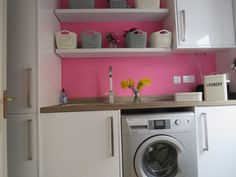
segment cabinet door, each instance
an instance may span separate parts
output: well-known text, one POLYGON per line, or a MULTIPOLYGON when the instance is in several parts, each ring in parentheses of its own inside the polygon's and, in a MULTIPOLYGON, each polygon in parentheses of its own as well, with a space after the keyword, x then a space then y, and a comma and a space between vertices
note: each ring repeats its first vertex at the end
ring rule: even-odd
POLYGON ((223 106, 219 107, 197 107, 195 110, 196 112, 198 136, 198 143, 199 177, 223 177, 221 176, 230 177, 235 177, 236 175, 235 167, 236 151, 236 127, 235 129, 236 121, 236 106, 223 106))
POLYGON ((7 0, 0 0, 0 69, 0 101, 0 150, 0 177, 7 177, 7 154, 6 156, 7 148, 7 123, 5 118, 4 120, 4 115, 3 111, 4 103, 2 95, 4 91, 5 89, 6 91, 6 65, 7 57, 6 53, 7 45, 6 47, 7 41, 6 35, 7 31, 7 26, 6 28, 7 20, 7 0))
POLYGON ((38 160, 37 155, 37 128, 36 115, 34 114, 11 114, 13 115, 8 115, 7 122, 7 131, 8 159, 8 177, 36 177, 38 176, 37 163, 38 160))
POLYGON ((37 79, 36 75, 37 41, 37 19, 36 0, 8 0, 8 40, 7 45, 8 49, 7 53, 8 57, 7 70, 7 79, 8 95, 15 97, 15 101, 8 104, 8 113, 36 113, 36 93, 37 79))
POLYGON ((206 48, 204 47, 211 48, 218 48, 216 47, 222 48, 235 46, 234 31, 233 15, 232 8, 232 4, 231 0, 176 0, 176 6, 177 24, 176 22, 177 28, 177 47, 180 48, 206 48))
POLYGON ((58 113, 42 114, 40 118, 40 134, 41 140, 40 144, 41 160, 41 172, 43 177, 63 177, 67 176, 72 177, 79 177, 77 176, 86 177, 121 177, 120 152, 120 120, 119 111, 93 111, 91 112, 82 112, 58 113))

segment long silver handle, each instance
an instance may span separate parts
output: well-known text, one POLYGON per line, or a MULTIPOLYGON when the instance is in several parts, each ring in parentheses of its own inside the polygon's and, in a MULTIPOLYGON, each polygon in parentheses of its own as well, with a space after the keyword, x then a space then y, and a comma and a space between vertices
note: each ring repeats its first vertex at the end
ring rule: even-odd
POLYGON ((27 132, 28 138, 27 136, 28 140, 28 147, 27 160, 29 161, 33 159, 32 148, 32 118, 31 120, 27 120, 27 132))
POLYGON ((182 24, 181 35, 182 41, 186 41, 186 19, 185 10, 181 10, 180 12, 182 15, 182 23, 181 26, 182 24))
POLYGON ((113 118, 114 120, 113 116, 110 117, 111 127, 111 156, 114 157, 114 122, 113 118))
POLYGON ((26 89, 27 87, 26 94, 26 101, 27 103, 26 104, 27 108, 32 108, 31 97, 31 91, 32 91, 31 86, 32 84, 31 83, 32 77, 31 79, 32 73, 32 69, 31 68, 27 68, 27 77, 26 86, 27 84, 26 89))
POLYGON ((207 113, 203 113, 200 115, 202 115, 204 122, 204 132, 205 146, 203 149, 205 151, 209 151, 209 147, 208 136, 208 130, 207 117, 207 113))

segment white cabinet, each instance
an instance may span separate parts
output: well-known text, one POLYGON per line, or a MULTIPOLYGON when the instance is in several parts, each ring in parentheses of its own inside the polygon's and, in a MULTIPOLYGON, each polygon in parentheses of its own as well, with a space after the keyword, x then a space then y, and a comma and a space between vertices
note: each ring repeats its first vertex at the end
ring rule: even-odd
POLYGON ((174 47, 179 49, 198 48, 230 48, 235 47, 234 28, 232 6, 232 1, 230 0, 192 0, 165 0, 164 2, 166 7, 170 8, 170 13, 166 20, 164 24, 165 28, 166 28, 173 32, 173 37, 174 47))
POLYGON ((39 107, 58 104, 60 89, 61 86, 60 81, 60 61, 54 51, 54 32, 60 29, 58 21, 55 16, 54 11, 58 4, 58 0, 8 0, 8 30, 7 53, 8 57, 7 70, 7 79, 8 95, 14 97, 14 102, 8 103, 7 129, 8 133, 7 137, 8 141, 8 167, 9 177, 38 177, 37 152, 37 130, 36 123, 39 112, 39 107), (27 134, 28 126, 30 130, 30 125, 32 125, 32 144, 28 142, 30 139, 27 134), (28 160, 28 155, 32 153, 34 158, 28 160), (32 148, 32 152, 28 151, 32 148), (33 121, 26 121, 30 119, 33 121))
POLYGON ((199 170, 199 177, 223 177, 221 176, 230 177, 235 177, 236 175, 235 167, 236 151, 236 127, 235 129, 236 121, 236 106, 219 106, 217 107, 196 107, 195 109, 197 122, 198 138, 198 156, 199 164, 198 162, 199 170))
POLYGON ((37 177, 38 158, 37 153, 37 126, 36 115, 34 114, 20 114, 22 115, 15 114, 17 115, 12 115, 8 116, 7 126, 8 142, 7 141, 8 149, 8 177, 37 177))
POLYGON ((58 0, 12 0, 8 0, 8 32, 7 53, 8 57, 7 70, 7 79, 8 95, 14 97, 15 101, 8 104, 8 113, 37 113, 39 107, 49 105, 51 105, 59 103, 59 96, 61 84, 61 79, 60 62, 59 58, 54 51, 54 32, 59 31, 60 27, 59 23, 54 13, 54 9, 57 8, 58 0))
POLYGON ((7 53, 8 57, 7 69, 8 73, 7 74, 8 78, 7 82, 8 94, 9 95, 15 98, 14 103, 9 103, 8 108, 8 113, 36 113, 37 108, 36 105, 36 96, 37 76, 36 78, 37 69, 36 65, 37 59, 37 14, 35 13, 37 9, 37 0, 24 0, 20 1, 14 0, 8 0, 8 51, 7 53))
POLYGON ((53 113, 41 114, 40 119, 40 143, 41 165, 42 169, 40 170, 43 177, 66 177, 64 176, 77 177, 79 176, 84 177, 121 177, 121 151, 120 128, 120 115, 119 111, 91 111, 89 112, 53 113))

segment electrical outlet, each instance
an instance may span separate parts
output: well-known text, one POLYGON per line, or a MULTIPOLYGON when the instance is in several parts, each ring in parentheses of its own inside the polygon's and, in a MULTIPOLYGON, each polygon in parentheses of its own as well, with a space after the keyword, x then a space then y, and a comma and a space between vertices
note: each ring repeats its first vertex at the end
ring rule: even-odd
POLYGON ((183 83, 195 83, 195 76, 194 75, 191 75, 187 76, 183 76, 183 83))
POLYGON ((181 84, 181 76, 174 76, 173 79, 173 83, 176 84, 181 84))

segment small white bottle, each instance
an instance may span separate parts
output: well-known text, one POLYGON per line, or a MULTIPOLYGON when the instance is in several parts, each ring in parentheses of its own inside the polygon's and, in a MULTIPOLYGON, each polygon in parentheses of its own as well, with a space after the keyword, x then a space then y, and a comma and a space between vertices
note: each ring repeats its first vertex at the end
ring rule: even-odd
POLYGON ((68 97, 66 93, 64 88, 62 88, 62 90, 60 94, 60 105, 64 105, 68 103, 68 97))

